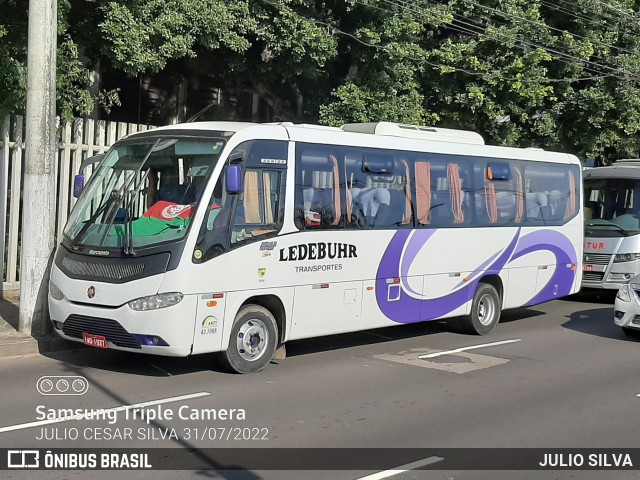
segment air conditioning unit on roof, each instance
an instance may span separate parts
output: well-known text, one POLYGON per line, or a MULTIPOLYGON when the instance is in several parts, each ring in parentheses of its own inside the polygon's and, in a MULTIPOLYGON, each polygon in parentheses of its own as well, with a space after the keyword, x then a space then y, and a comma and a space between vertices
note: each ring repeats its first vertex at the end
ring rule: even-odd
POLYGON ((408 138, 457 143, 484 145, 484 141, 481 135, 475 132, 469 131, 450 129, 436 127, 401 124, 389 122, 377 122, 373 123, 360 123, 346 124, 341 127, 342 131, 408 138))

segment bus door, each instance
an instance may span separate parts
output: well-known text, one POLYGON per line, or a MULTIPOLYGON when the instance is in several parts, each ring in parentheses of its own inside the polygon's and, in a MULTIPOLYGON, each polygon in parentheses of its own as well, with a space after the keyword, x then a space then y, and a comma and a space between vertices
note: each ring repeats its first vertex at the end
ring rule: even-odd
POLYGON ((194 271, 200 284, 194 334, 193 354, 223 349, 223 329, 230 329, 237 312, 226 309, 255 295, 278 295, 286 281, 274 274, 276 237, 283 224, 288 142, 276 140, 254 140, 239 144, 229 156, 230 162, 242 166, 242 183, 240 192, 230 192, 226 182, 224 170, 217 182, 210 200, 191 261, 198 266, 194 271))

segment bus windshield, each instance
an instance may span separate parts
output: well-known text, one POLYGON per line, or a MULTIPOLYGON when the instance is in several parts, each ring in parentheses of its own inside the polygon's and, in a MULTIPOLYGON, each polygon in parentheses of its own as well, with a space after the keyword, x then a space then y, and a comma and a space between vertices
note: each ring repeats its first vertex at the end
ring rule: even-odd
POLYGON ((619 237, 640 234, 640 181, 633 179, 611 178, 592 178, 585 180, 584 186, 585 194, 585 207, 584 211, 585 225, 585 235, 592 237, 619 237))
POLYGON ((218 160, 226 141, 222 138, 178 138, 147 136, 118 143, 108 153, 92 177, 73 210, 64 231, 64 236, 75 246, 106 248, 122 247, 125 253, 133 253, 135 248, 146 247, 183 238, 187 233, 191 217, 205 185, 218 160))

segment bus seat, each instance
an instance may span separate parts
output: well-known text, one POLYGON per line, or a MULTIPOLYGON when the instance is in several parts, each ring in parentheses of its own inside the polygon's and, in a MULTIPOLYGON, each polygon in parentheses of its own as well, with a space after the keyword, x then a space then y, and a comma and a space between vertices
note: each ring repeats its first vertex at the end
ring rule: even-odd
POLYGON ((525 194, 526 213, 527 219, 531 219, 535 220, 541 218, 542 207, 544 207, 548 205, 547 197, 544 193, 540 192, 530 192, 525 194))
MULTIPOLYGON (((375 225, 379 209, 383 205, 388 209, 390 202, 390 195, 389 191, 383 188, 375 187, 376 188, 352 189, 351 193, 354 204, 353 209, 354 215, 359 218, 360 222, 366 226, 370 227, 375 225)), ((383 220, 382 214, 377 223, 380 225, 383 220)), ((388 210, 384 215, 388 215, 388 210)))
POLYGON ((510 191, 496 191, 496 199, 498 211, 498 221, 503 220, 512 220, 515 218, 516 210, 516 197, 514 192, 510 191))
POLYGON ((563 218, 566 210, 567 201, 567 197, 560 192, 560 190, 553 190, 549 192, 548 201, 549 219, 557 220, 563 218))

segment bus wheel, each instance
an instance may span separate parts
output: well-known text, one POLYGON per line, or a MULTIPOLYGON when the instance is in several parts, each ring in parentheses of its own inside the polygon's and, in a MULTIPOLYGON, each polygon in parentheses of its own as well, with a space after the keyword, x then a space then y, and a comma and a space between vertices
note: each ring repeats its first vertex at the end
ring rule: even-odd
POLYGON ((277 329, 276 322, 270 311, 263 307, 256 305, 245 305, 237 314, 231 330, 231 334, 227 350, 221 353, 222 362, 231 370, 238 373, 251 373, 260 371, 271 361, 277 345, 277 329))
POLYGON ((491 332, 498 324, 501 312, 501 303, 499 294, 493 286, 487 283, 480 283, 477 288, 472 302, 471 313, 460 321, 460 326, 465 333, 480 335, 485 335, 491 332))

